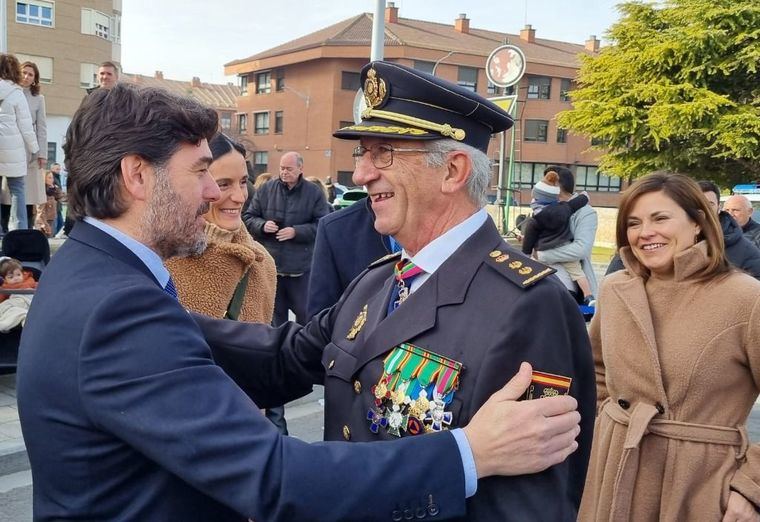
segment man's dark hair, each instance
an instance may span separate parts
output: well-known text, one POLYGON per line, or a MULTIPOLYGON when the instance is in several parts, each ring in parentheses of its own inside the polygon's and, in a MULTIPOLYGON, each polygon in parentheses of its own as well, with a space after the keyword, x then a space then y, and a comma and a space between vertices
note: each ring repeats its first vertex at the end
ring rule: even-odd
POLYGON ((570 170, 565 167, 552 165, 547 167, 544 171, 544 176, 549 172, 553 171, 557 173, 559 177, 559 181, 558 182, 561 190, 569 194, 574 193, 575 185, 575 181, 574 176, 570 170))
POLYGON ((708 180, 702 180, 697 182, 700 188, 703 193, 712 192, 716 195, 717 200, 720 201, 720 190, 716 184, 708 180))
POLYGON ((121 159, 128 155, 137 155, 157 168, 162 168, 182 144, 196 144, 213 136, 218 128, 218 117, 216 111, 189 98, 182 97, 157 88, 139 88, 130 84, 118 84, 112 89, 99 89, 85 99, 75 114, 67 131, 64 145, 65 165, 68 172, 68 196, 69 208, 74 219, 90 216, 98 219, 119 217, 129 207, 122 194, 121 159))

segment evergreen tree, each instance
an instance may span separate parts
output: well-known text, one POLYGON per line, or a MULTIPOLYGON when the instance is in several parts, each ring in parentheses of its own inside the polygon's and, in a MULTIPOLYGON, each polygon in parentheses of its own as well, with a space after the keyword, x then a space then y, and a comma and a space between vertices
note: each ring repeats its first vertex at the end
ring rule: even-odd
POLYGON ((728 185, 760 179, 760 20, 760 2, 756 0, 667 0, 659 4, 628 2, 620 5, 621 19, 610 28, 607 36, 611 43, 595 56, 583 56, 576 90, 570 92, 574 108, 558 115, 560 126, 596 139, 604 153, 599 170, 611 175, 637 177, 655 170, 679 171, 697 178, 709 178, 728 185))

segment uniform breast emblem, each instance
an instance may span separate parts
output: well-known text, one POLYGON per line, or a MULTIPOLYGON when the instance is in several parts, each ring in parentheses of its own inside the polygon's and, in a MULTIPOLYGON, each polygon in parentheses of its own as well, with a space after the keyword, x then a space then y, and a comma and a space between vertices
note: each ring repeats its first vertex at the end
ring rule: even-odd
POLYGON ((535 399, 560 395, 568 395, 572 380, 571 378, 560 375, 543 372, 533 371, 531 383, 523 398, 526 399, 535 399))
POLYGON ((366 303, 360 313, 356 317, 354 322, 346 337, 347 340, 354 340, 365 325, 367 318, 368 307, 366 303))

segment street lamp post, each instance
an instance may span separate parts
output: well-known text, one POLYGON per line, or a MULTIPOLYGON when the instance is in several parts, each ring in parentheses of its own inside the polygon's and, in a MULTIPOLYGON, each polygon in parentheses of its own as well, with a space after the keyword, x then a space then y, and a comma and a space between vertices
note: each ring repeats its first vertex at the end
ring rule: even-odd
POLYGON ((306 112, 306 117, 305 126, 306 130, 305 137, 305 149, 308 150, 309 148, 309 118, 310 98, 310 94, 304 94, 297 90, 290 87, 285 83, 283 86, 284 89, 293 93, 303 100, 305 102, 306 112))
POLYGON ((450 51, 444 56, 435 62, 435 63, 431 72, 432 75, 435 76, 436 70, 439 64, 456 52, 457 51, 450 51))

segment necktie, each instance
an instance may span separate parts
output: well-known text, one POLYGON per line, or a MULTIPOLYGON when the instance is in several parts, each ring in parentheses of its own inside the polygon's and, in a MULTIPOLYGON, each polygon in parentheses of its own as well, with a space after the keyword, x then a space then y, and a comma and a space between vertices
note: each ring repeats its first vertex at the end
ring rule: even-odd
POLYGON ((412 282, 415 278, 425 272, 408 259, 402 259, 394 267, 394 284, 392 289, 391 298, 388 305, 387 315, 389 315, 399 307, 408 297, 412 282))
POLYGON ((165 292, 170 295, 175 299, 178 299, 178 294, 175 286, 171 277, 170 277, 164 289, 165 292))

